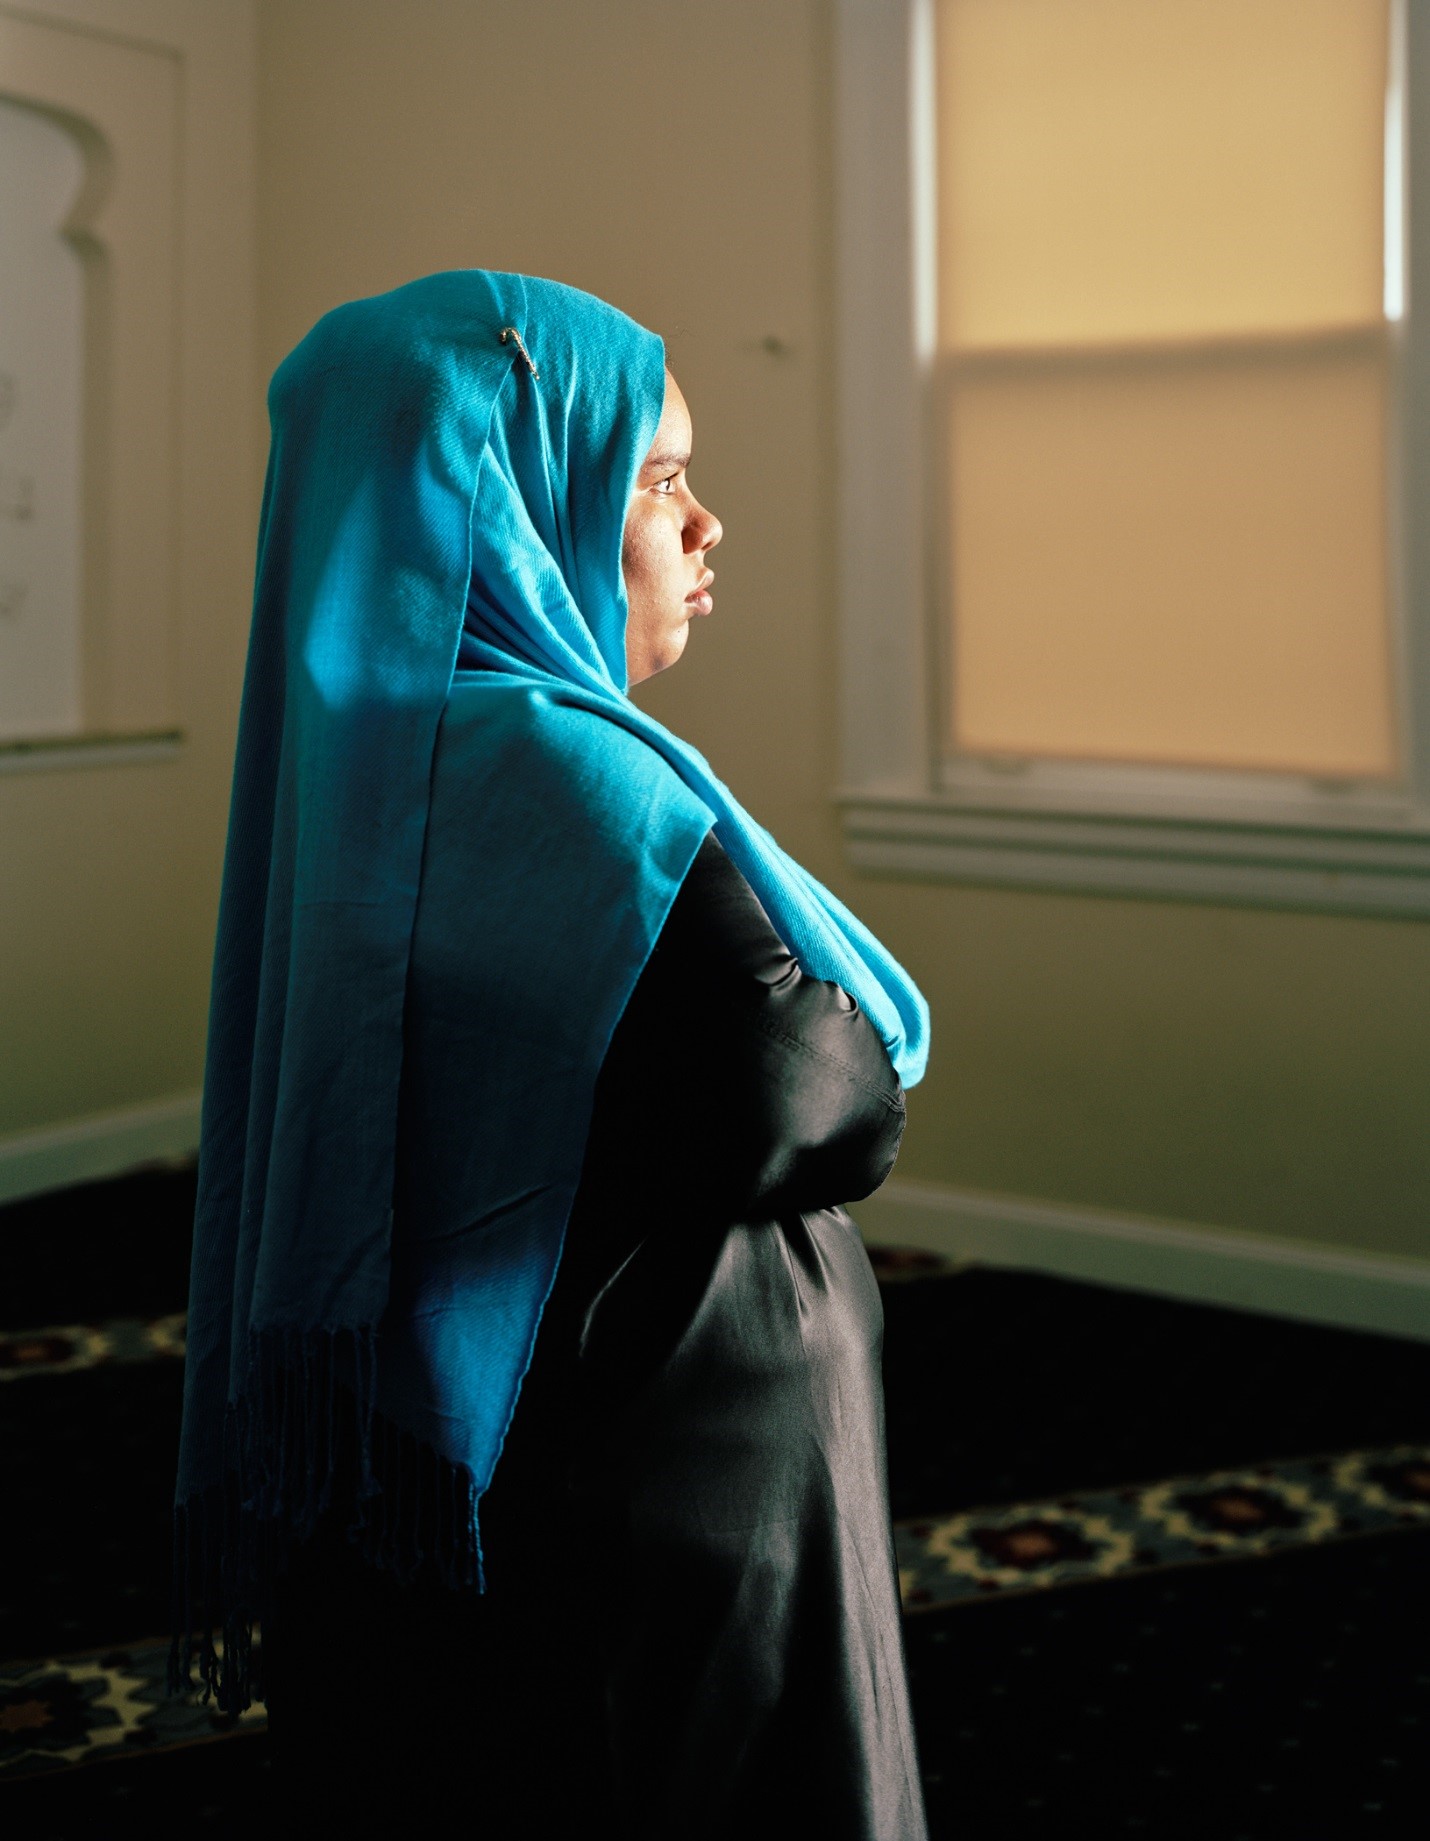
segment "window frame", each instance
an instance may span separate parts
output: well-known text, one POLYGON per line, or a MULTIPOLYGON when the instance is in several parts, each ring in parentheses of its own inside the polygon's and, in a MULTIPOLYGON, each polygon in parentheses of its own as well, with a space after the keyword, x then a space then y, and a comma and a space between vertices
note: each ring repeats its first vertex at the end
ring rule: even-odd
POLYGON ((1430 919, 1430 518, 1406 518, 1404 507, 1430 504, 1430 15, 1392 0, 1392 90, 1400 99, 1389 190, 1405 240, 1405 311, 1392 325, 1389 518, 1396 712, 1404 777, 1397 783, 1132 763, 942 759, 937 709, 940 667, 938 534, 935 528, 936 237, 933 0, 836 0, 835 108, 838 502, 840 807, 847 857, 858 870, 949 881, 1430 919), (1410 201, 1426 199, 1424 238, 1408 235, 1410 201))

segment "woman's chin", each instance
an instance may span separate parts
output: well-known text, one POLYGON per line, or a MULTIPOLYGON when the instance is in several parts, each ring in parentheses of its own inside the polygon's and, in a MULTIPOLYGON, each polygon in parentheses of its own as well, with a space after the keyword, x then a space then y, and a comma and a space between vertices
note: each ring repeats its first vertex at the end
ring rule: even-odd
POLYGON ((649 643, 636 652, 628 651, 628 684, 632 687, 660 673, 679 661, 687 645, 691 620, 683 614, 678 622, 667 628, 656 642, 649 643))

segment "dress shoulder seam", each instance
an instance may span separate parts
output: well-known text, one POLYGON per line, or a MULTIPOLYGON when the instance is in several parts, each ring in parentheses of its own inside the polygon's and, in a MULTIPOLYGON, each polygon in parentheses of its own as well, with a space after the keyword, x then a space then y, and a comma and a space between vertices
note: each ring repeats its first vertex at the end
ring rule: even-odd
POLYGON ((892 1097, 884 1090, 871 1082, 852 1064, 790 1032, 771 1025, 762 1018, 755 1018, 756 1027, 768 1038, 795 1049, 838 1069, 860 1089, 879 1101, 891 1112, 901 1115, 907 1111, 903 1096, 892 1097))

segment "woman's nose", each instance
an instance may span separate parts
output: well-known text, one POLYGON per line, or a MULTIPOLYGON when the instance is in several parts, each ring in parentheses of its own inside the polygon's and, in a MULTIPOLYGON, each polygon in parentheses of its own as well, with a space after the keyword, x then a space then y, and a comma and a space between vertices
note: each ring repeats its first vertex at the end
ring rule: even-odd
POLYGON ((686 547, 688 551, 708 551, 719 543, 723 535, 723 527, 718 519, 701 505, 697 516, 686 526, 686 547))

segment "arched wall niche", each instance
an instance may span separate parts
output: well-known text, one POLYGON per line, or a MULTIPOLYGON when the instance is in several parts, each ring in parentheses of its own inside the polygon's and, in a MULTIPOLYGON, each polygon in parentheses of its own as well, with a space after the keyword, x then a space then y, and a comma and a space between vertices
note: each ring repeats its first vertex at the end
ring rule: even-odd
POLYGON ((95 192, 84 142, 57 113, 0 95, 0 739, 69 735, 84 730, 86 612, 96 597, 86 593, 84 427, 89 335, 99 330, 86 298, 86 270, 103 262, 102 246, 83 232, 81 201, 95 192))
MULTIPOLYGON (((65 413, 67 363, 78 418, 69 565, 59 553, 69 494, 61 440, 30 425, 24 436, 50 462, 49 475, 16 450, 0 426, 0 470, 18 492, 28 476, 33 501, 26 526, 0 522, 0 570, 12 595, 31 569, 47 613, 56 618, 67 565, 73 575, 73 692, 67 703, 56 675, 31 669, 37 659, 54 668, 64 648, 53 631, 27 654, 0 630, 0 666, 11 665, 0 693, 0 767, 63 765, 79 748, 173 749, 178 738, 175 616, 177 457, 177 293, 180 64, 173 53, 0 13, 0 103, 12 123, 63 136, 77 156, 73 193, 52 224, 56 245, 72 256, 78 282, 78 337, 58 312, 52 349, 29 350, 31 374, 65 413)), ((26 357, 7 351, 5 319, 0 315, 0 372, 9 372, 18 425, 27 381, 11 369, 26 357)))

